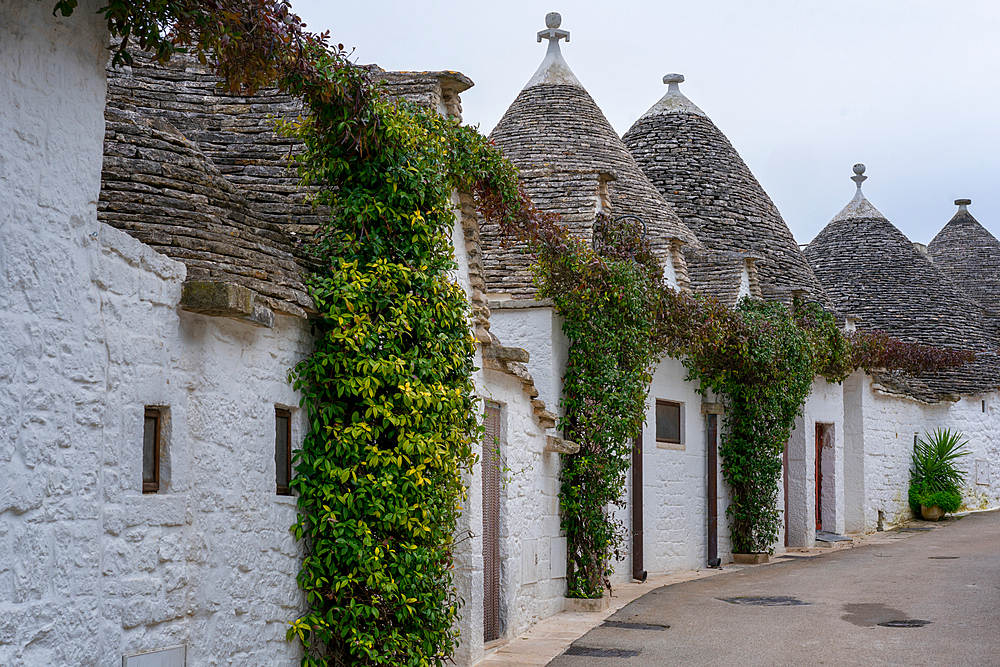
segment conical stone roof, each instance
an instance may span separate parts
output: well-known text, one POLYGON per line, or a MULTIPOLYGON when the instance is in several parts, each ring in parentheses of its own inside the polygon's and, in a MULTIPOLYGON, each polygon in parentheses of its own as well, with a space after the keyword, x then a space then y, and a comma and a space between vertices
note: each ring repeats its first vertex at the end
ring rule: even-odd
MULTIPOLYGON (((679 281, 686 285, 687 277, 680 254, 674 250, 682 244, 700 247, 698 239, 678 218, 670 206, 647 179, 595 102, 579 82, 561 55, 558 40, 569 36, 550 15, 547 19, 548 29, 539 33, 538 39, 546 38, 550 41, 547 53, 541 65, 508 109, 490 136, 519 170, 527 192, 540 209, 560 214, 562 223, 589 240, 604 188, 607 194, 604 206, 613 216, 634 215, 644 222, 654 250, 660 258, 674 257, 679 281)), ((530 271, 531 259, 519 245, 509 247, 493 225, 485 224, 482 229, 485 268, 490 291, 510 293, 517 298, 530 298, 534 293, 530 271)))
POLYGON ((859 181, 856 196, 816 237, 804 251, 815 274, 838 309, 845 313, 861 317, 859 328, 881 329, 902 340, 945 347, 987 351, 995 347, 992 332, 985 323, 983 309, 960 290, 863 196, 860 186, 864 165, 857 165, 855 179, 859 181))
MULTIPOLYGON (((997 348, 997 341, 983 308, 958 288, 863 196, 861 189, 864 165, 856 165, 854 179, 859 186, 855 197, 816 237, 805 249, 805 254, 816 276, 837 310, 860 318, 858 329, 880 329, 900 340, 946 348, 988 352, 997 348)), ((909 395, 930 401, 958 394, 977 394, 1000 386, 1000 365, 994 357, 981 357, 972 365, 918 378, 909 378, 898 374, 876 376, 880 382, 909 395)))
POLYGON ((954 201, 960 208, 953 217, 928 245, 928 251, 935 265, 970 296, 985 307, 994 321, 1000 321, 1000 242, 973 217, 966 208, 972 202, 966 198, 954 201))
MULTIPOLYGON (((638 119, 623 137, 624 142, 649 179, 672 205, 681 219, 698 237, 708 252, 748 252, 760 257, 757 263, 761 291, 764 298, 788 301, 795 290, 802 290, 807 298, 825 302, 821 287, 777 209, 727 138, 704 112, 680 91, 679 85, 685 78, 678 74, 667 74, 662 81, 670 86, 664 97, 638 119)), ((716 286, 698 284, 694 265, 699 262, 713 263, 711 257, 688 254, 688 260, 692 267, 692 288, 712 292, 716 286)))

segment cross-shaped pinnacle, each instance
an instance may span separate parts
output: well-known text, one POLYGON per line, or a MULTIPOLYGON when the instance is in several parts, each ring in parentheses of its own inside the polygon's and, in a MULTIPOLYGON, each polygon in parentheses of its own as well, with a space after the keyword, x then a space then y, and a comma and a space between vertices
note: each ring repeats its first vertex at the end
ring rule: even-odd
POLYGON ((537 40, 540 44, 543 38, 549 39, 551 44, 553 43, 558 44, 559 40, 565 38, 566 42, 570 41, 570 35, 569 31, 559 29, 561 22, 561 15, 556 12, 551 12, 546 15, 545 20, 547 29, 537 32, 537 40))

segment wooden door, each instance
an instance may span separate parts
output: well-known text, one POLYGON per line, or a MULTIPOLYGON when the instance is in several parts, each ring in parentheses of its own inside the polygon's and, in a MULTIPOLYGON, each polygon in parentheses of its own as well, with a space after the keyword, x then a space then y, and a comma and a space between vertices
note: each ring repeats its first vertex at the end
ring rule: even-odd
POLYGON ((500 405, 487 402, 485 414, 485 436, 483 445, 482 464, 483 533, 484 611, 484 641, 489 642, 499 639, 501 634, 500 600, 501 596, 500 547, 500 509, 501 479, 499 455, 502 443, 501 414, 500 405))
POLYGON ((825 439, 827 424, 815 423, 815 490, 816 494, 815 511, 816 531, 822 530, 822 484, 823 480, 822 463, 822 452, 825 439))

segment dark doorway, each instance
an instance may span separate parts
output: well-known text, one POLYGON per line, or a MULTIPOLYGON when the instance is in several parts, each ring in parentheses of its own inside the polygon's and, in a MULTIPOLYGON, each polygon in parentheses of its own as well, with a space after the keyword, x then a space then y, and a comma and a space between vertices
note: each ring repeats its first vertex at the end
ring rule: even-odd
POLYGON ((643 517, 643 489, 642 432, 640 428, 640 433, 633 443, 632 454, 632 479, 631 492, 633 540, 632 551, 632 560, 633 578, 640 581, 645 581, 647 574, 644 568, 643 517))
POLYGON ((818 531, 822 530, 822 525, 823 509, 822 505, 823 491, 823 449, 830 446, 830 442, 833 428, 833 424, 815 423, 815 464, 816 468, 815 481, 815 488, 816 498, 815 507, 816 529, 818 531))

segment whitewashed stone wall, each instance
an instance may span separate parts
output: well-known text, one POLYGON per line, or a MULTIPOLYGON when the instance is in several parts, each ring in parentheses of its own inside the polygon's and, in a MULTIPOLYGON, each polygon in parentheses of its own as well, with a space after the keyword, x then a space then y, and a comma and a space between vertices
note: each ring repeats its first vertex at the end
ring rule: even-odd
MULTIPOLYGON (((272 330, 177 311, 184 265, 164 258, 130 237, 97 222, 96 209, 102 163, 107 32, 97 14, 98 0, 84 0, 70 19, 52 18, 50 3, 0 0, 0 285, 0 510, 0 665, 121 666, 122 655, 186 643, 189 666, 296 664, 300 648, 284 641, 285 623, 300 614, 303 601, 293 578, 302 557, 288 530, 295 517, 293 500, 274 495, 274 406, 296 407, 298 400, 287 381, 287 371, 310 347, 304 321, 278 316, 272 330), (142 413, 148 404, 167 408, 164 488, 157 494, 141 494, 142 413)), ((301 415, 296 416, 293 439, 301 438, 301 415)))
MULTIPOLYGON (((650 575, 704 567, 707 559, 707 461, 705 416, 701 409, 703 398, 697 391, 698 384, 685 381, 687 371, 678 359, 667 358, 660 362, 654 371, 646 406, 646 418, 643 428, 643 567, 650 575), (681 403, 681 445, 657 443, 655 405, 657 399, 681 403)), ((630 557, 614 565, 618 582, 631 581, 633 571, 631 522, 632 475, 630 469, 628 479, 628 506, 616 514, 630 529, 625 551, 630 557)), ((723 517, 728 502, 720 471, 717 467, 719 498, 719 550, 723 557, 728 549, 728 531, 723 517)), ((719 416, 719 433, 722 428, 722 415, 719 416)))
POLYGON ((291 409, 293 448, 301 441, 305 426, 297 395, 287 380, 287 371, 311 349, 305 321, 278 314, 273 329, 177 311, 183 268, 122 233, 105 226, 101 230, 102 254, 96 280, 108 359, 104 397, 102 583, 105 613, 102 628, 106 665, 117 664, 123 654, 186 643, 189 666, 294 664, 301 656, 299 644, 285 642, 286 623, 301 614, 305 601, 294 580, 303 554, 288 529, 295 521, 295 498, 275 494, 274 447, 275 407, 291 409), (166 475, 157 494, 141 494, 141 443, 144 406, 167 406, 166 475))
POLYGON ((506 345, 520 347, 528 351, 530 358, 530 368, 540 399, 545 402, 548 410, 560 415, 564 414, 560 405, 562 394, 562 378, 568 358, 569 343, 562 330, 562 319, 551 306, 530 306, 513 300, 492 304, 491 318, 491 331, 506 345))
POLYGON ((561 468, 561 454, 545 451, 546 435, 533 416, 520 384, 514 377, 488 370, 484 392, 486 397, 500 404, 505 436, 500 448, 505 461, 504 481, 501 496, 501 542, 503 605, 506 610, 506 637, 516 637, 537 622, 562 611, 566 587, 566 539, 559 529, 559 472, 561 468))
POLYGON ((849 521, 847 529, 852 532, 871 532, 877 529, 880 511, 885 526, 896 524, 911 517, 907 496, 914 437, 941 427, 960 431, 968 438, 970 455, 958 461, 967 474, 963 497, 966 509, 986 509, 1000 506, 1000 482, 994 472, 1000 465, 1000 415, 997 410, 999 396, 995 392, 985 396, 964 397, 953 403, 926 404, 885 392, 860 370, 845 383, 845 409, 848 434, 847 485, 845 497, 849 521), (976 484, 976 459, 990 467, 989 485, 976 484), (863 466, 858 466, 856 457, 863 444, 863 466))
MULTIPOLYGON (((495 370, 478 370, 473 378, 480 397, 500 405, 502 442, 500 448, 504 463, 500 530, 502 639, 519 636, 537 622, 563 611, 565 591, 566 539, 560 532, 558 507, 560 454, 545 451, 548 433, 535 419, 533 407, 519 379, 495 370)), ((458 624, 462 640, 454 658, 458 665, 473 665, 484 656, 484 624, 483 495, 481 462, 464 479, 468 492, 456 535, 454 576, 458 592, 464 603, 458 624)), ((490 331, 505 345, 529 348, 530 359, 527 367, 540 391, 548 386, 547 394, 539 396, 550 410, 554 409, 561 390, 561 371, 554 367, 559 361, 551 343, 553 328, 559 326, 551 308, 512 311, 492 309, 490 331)), ((451 234, 458 266, 454 277, 471 299, 473 291, 462 223, 458 219, 451 234)), ((483 443, 476 443, 475 450, 482 461, 483 443)), ((477 352, 476 365, 483 368, 481 355, 477 352)))
MULTIPOLYGON (((788 442, 787 486, 788 490, 787 514, 788 546, 793 547, 810 547, 814 545, 816 532, 816 423, 828 424, 833 431, 832 442, 822 450, 821 508, 823 529, 828 532, 842 533, 845 528, 844 463, 844 389, 841 383, 830 383, 816 376, 801 415, 797 420, 788 442)), ((783 548, 784 534, 779 537, 779 551, 783 548)), ((783 492, 778 506, 785 506, 783 492)))

